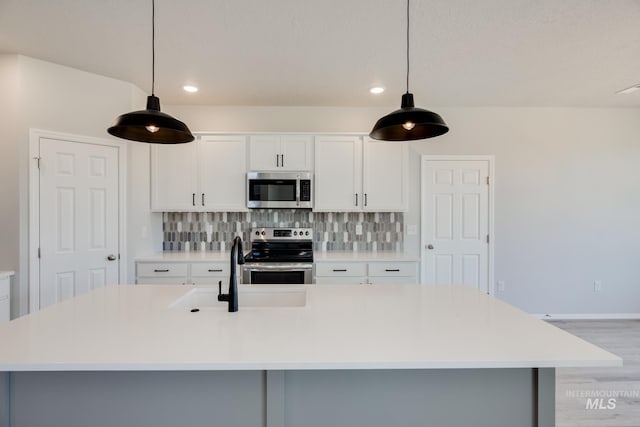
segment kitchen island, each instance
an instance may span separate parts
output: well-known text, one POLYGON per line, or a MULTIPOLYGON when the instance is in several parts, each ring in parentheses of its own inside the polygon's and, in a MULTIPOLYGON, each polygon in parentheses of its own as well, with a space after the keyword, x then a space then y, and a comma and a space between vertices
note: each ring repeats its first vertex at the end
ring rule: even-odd
POLYGON ((11 427, 38 425, 57 426, 188 426, 192 425, 237 426, 441 426, 554 426, 555 367, 620 366, 622 359, 476 290, 461 286, 374 285, 350 286, 313 285, 286 288, 303 294, 303 300, 283 307, 272 304, 247 306, 255 289, 281 291, 283 287, 241 286, 238 313, 228 313, 224 304, 185 296, 194 286, 109 286, 0 326, 0 425, 11 427))

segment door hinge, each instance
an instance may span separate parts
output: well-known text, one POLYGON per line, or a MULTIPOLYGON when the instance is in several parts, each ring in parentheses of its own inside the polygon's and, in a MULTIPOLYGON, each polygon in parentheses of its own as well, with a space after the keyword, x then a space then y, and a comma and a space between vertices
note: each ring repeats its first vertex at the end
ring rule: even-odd
POLYGON ((486 178, 486 184, 489 185, 490 185, 490 178, 488 175, 486 178))

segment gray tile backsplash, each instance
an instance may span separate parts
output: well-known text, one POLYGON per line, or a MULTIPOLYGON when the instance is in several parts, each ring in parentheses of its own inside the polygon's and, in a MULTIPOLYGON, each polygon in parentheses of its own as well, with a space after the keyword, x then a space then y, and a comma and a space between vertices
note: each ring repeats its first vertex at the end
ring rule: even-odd
POLYGON ((295 227, 314 228, 314 250, 319 251, 345 250, 350 251, 400 251, 404 250, 403 241, 404 219, 402 213, 352 212, 327 213, 298 210, 265 209, 246 212, 213 213, 209 212, 197 213, 189 212, 163 213, 163 250, 168 251, 213 251, 228 250, 234 237, 239 233, 245 241, 249 240, 250 230, 255 227, 295 227))

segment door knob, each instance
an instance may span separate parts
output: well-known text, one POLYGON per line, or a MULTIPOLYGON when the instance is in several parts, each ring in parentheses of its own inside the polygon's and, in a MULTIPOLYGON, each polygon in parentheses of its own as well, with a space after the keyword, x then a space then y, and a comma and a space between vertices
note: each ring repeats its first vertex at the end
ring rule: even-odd
POLYGON ((112 254, 111 254, 107 256, 107 260, 110 261, 115 261, 116 259, 116 255, 112 254))
POLYGON ((427 249, 432 250, 434 249, 434 246, 432 244, 428 244, 426 247, 427 249))

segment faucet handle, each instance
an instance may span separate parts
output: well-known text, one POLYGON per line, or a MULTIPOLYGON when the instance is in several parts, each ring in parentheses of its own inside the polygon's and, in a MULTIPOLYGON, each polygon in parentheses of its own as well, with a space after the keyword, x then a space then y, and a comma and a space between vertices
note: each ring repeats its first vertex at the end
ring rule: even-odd
POLYGON ((222 281, 219 281, 218 286, 219 287, 217 299, 219 300, 217 301, 229 301, 229 294, 222 294, 222 281))

